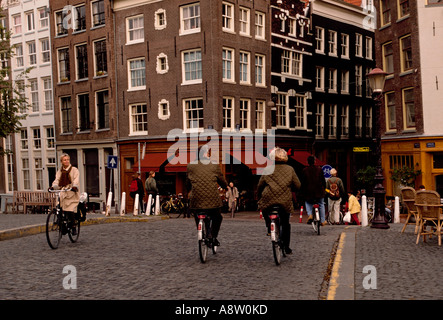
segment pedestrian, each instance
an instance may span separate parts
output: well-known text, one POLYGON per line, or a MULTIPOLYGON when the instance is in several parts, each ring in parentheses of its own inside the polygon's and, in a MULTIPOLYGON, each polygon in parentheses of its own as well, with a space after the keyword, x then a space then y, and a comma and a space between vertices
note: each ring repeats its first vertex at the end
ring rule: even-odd
POLYGON ((207 235, 212 241, 212 246, 220 246, 220 242, 217 239, 223 218, 221 212, 222 202, 219 191, 219 187, 226 189, 227 183, 225 178, 221 171, 219 164, 210 161, 211 151, 206 144, 198 148, 196 160, 187 165, 186 187, 189 193, 189 203, 190 209, 194 216, 197 227, 198 225, 198 213, 204 211, 207 215, 211 217, 212 225, 211 232, 207 235))
POLYGON ((238 189, 235 187, 233 182, 230 182, 228 188, 227 187, 228 191, 226 192, 226 196, 228 203, 229 210, 231 213, 231 218, 234 218, 235 211, 237 206, 239 194, 238 189))
POLYGON ((307 157, 308 167, 304 168, 302 172, 302 180, 301 185, 302 195, 305 201, 305 205, 308 216, 308 224, 313 222, 313 207, 315 204, 319 205, 320 221, 323 226, 326 225, 325 216, 325 210, 324 199, 325 195, 326 183, 322 169, 318 166, 315 166, 315 157, 311 155, 307 157))
POLYGON ((144 199, 144 192, 143 183, 140 178, 140 173, 138 172, 133 174, 133 179, 131 183, 130 190, 130 195, 134 200, 135 201, 136 194, 140 195, 139 196, 139 209, 142 215, 143 214, 145 213, 144 206, 143 197, 144 199))
POLYGON ((292 192, 300 189, 301 184, 297 175, 292 167, 286 164, 288 160, 287 151, 278 147, 271 151, 269 155, 270 159, 275 161, 275 165, 266 167, 260 178, 257 189, 258 206, 261 211, 269 232, 270 222, 269 214, 271 213, 272 207, 276 205, 280 206, 281 210, 279 214, 282 228, 281 237, 284 249, 286 254, 291 254, 290 243, 290 236, 291 230, 290 219, 290 215, 295 213, 292 196, 292 192))
POLYGON ((334 168, 330 170, 331 176, 326 182, 326 188, 330 191, 327 193, 328 197, 328 208, 329 214, 332 218, 332 222, 339 225, 340 219, 340 208, 341 202, 346 200, 346 194, 343 183, 341 179, 337 177, 337 170, 334 168))
POLYGON ((152 197, 151 204, 151 212, 148 214, 155 213, 156 197, 158 193, 158 189, 156 184, 155 175, 155 171, 150 171, 148 177, 145 182, 145 187, 149 202, 149 195, 153 196, 152 197))
MULTIPOLYGON (((361 208, 360 204, 358 201, 355 195, 358 193, 356 191, 354 194, 350 191, 348 191, 348 211, 350 212, 351 216, 351 222, 358 224, 356 225, 360 225, 360 223, 358 217, 359 212, 360 214, 361 208)), ((346 222, 345 225, 347 225, 350 223, 346 222)))
POLYGON ((51 190, 66 189, 71 189, 71 191, 64 192, 60 193, 60 204, 62 209, 68 216, 69 222, 71 225, 73 235, 76 235, 75 221, 76 217, 75 214, 77 211, 78 204, 80 199, 78 190, 79 186, 79 170, 75 167, 71 165, 70 160, 70 156, 67 154, 62 154, 60 158, 61 163, 61 167, 56 173, 56 177, 52 184, 52 187, 48 188, 51 190))

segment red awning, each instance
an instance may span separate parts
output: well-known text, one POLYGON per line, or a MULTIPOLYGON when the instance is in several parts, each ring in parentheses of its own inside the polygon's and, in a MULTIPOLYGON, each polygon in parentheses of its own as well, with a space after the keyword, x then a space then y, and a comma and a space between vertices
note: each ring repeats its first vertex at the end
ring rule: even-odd
MULTIPOLYGON (((167 154, 165 153, 151 153, 145 155, 144 159, 141 160, 140 165, 140 169, 145 172, 154 171, 158 172, 160 168, 160 167, 167 159, 167 154)), ((138 162, 134 164, 133 169, 138 170, 138 162)))
MULTIPOLYGON (((298 162, 305 166, 308 166, 307 158, 311 155, 309 152, 305 151, 294 151, 294 154, 291 155, 291 159, 292 158, 298 162)), ((315 159, 315 165, 320 166, 322 166, 326 164, 327 163, 323 161, 316 158, 315 159)))
POLYGON ((230 151, 231 156, 241 162, 247 166, 251 169, 253 174, 256 174, 258 170, 259 172, 265 168, 270 163, 269 159, 262 154, 258 152, 254 151, 230 151))
POLYGON ((179 154, 178 158, 174 157, 170 159, 165 167, 165 172, 186 172, 187 168, 187 164, 195 160, 196 156, 196 151, 192 152, 186 152, 182 159, 179 154))

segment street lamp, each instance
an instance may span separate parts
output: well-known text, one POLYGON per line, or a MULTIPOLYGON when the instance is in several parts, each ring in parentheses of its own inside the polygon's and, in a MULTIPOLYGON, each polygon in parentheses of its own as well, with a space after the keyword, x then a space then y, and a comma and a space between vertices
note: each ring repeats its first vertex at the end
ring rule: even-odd
POLYGON ((371 227, 381 229, 388 229, 389 227, 385 218, 385 198, 386 192, 383 186, 383 182, 384 178, 382 173, 381 158, 381 143, 380 112, 383 95, 383 90, 387 73, 379 68, 374 68, 367 76, 369 84, 373 92, 373 98, 375 102, 376 116, 376 151, 377 163, 375 179, 374 178, 376 185, 374 186, 373 193, 375 198, 374 211, 375 215, 371 227))

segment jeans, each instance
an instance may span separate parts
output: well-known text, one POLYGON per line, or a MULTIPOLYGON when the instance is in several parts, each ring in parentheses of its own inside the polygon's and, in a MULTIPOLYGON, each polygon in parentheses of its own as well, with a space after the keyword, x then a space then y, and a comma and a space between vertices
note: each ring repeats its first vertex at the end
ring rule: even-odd
POLYGON ((314 215, 313 209, 313 205, 318 203, 319 207, 320 221, 321 223, 325 222, 325 211, 324 198, 320 198, 316 199, 312 199, 314 200, 310 201, 311 202, 305 201, 306 211, 308 215, 314 215))

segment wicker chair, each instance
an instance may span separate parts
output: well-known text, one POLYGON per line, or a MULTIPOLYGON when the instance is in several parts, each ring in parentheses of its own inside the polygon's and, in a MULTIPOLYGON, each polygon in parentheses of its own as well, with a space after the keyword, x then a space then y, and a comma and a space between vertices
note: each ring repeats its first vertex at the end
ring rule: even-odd
POLYGON ((417 234, 419 226, 419 221, 417 209, 415 205, 416 192, 413 188, 409 187, 405 187, 401 189, 402 200, 404 204, 404 205, 407 209, 408 213, 405 223, 401 231, 401 233, 403 233, 408 225, 415 225, 415 234, 417 234), (414 216, 415 222, 411 221, 412 216, 413 218, 414 216))
POLYGON ((423 241, 426 242, 426 235, 437 235, 438 239, 438 245, 441 246, 441 232, 443 220, 443 215, 441 211, 441 203, 440 196, 436 191, 420 190, 422 191, 417 191, 416 196, 415 204, 417 208, 420 222, 419 230, 416 243, 417 245, 422 235, 423 237, 423 241), (430 228, 429 232, 427 229, 428 225, 430 228))

